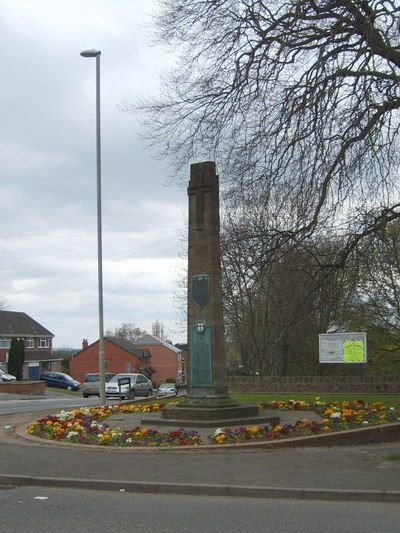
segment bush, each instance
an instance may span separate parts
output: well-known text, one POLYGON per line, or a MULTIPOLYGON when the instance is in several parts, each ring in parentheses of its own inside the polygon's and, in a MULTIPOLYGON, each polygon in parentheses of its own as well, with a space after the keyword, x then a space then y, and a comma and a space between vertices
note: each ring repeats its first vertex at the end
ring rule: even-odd
POLYGON ((23 376, 23 368, 25 357, 24 342, 22 338, 12 338, 10 347, 8 363, 8 372, 16 377, 17 381, 21 381, 23 376))

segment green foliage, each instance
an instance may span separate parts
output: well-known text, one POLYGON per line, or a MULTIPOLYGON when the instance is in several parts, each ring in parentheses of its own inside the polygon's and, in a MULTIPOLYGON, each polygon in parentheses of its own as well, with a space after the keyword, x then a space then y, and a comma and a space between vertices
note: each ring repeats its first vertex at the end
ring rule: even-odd
POLYGON ((386 458, 384 459, 391 461, 400 461, 400 453, 391 453, 393 454, 389 454, 383 457, 386 458))
POLYGON ((17 381, 21 381, 23 376, 23 368, 25 357, 25 353, 24 342, 22 338, 12 338, 9 354, 8 367, 8 372, 16 377, 17 381))

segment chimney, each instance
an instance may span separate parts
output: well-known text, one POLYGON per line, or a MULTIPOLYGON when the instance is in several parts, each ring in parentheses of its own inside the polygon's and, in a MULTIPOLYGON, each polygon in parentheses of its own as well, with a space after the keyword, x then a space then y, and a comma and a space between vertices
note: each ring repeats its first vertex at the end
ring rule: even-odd
POLYGON ((88 348, 88 341, 87 339, 83 339, 82 342, 82 350, 86 350, 84 349, 88 348))

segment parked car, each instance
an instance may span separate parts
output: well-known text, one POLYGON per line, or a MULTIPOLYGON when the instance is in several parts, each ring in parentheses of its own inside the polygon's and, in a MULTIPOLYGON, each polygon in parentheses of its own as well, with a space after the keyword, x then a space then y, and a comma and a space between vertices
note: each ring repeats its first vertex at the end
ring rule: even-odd
POLYGON ((0 369, 0 381, 16 381, 16 377, 14 375, 6 373, 4 370, 0 369))
MULTIPOLYGON (((86 398, 92 395, 100 396, 99 391, 99 373, 89 373, 85 375, 85 380, 82 386, 82 397, 86 398)), ((105 379, 106 383, 113 377, 115 376, 115 373, 105 373, 105 379)))
POLYGON ((40 378, 41 380, 45 381, 47 386, 51 387, 55 387, 62 388, 67 390, 78 391, 81 385, 79 381, 73 379, 70 375, 60 372, 53 372, 47 371, 42 374, 40 378))
POLYGON ((158 388, 157 392, 157 396, 177 395, 177 389, 175 384, 173 383, 162 383, 158 388))
POLYGON ((136 396, 151 396, 153 393, 153 386, 151 381, 147 377, 142 374, 126 373, 120 373, 112 377, 106 384, 106 396, 109 397, 115 396, 128 399, 132 399, 136 396), (127 383, 119 385, 119 380, 123 379, 125 382, 125 378, 130 378, 130 384, 127 383))

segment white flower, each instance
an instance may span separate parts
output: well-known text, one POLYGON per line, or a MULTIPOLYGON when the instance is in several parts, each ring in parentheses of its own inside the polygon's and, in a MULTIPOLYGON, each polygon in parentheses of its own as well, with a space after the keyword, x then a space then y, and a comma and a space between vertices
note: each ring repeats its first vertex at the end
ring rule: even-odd
POLYGON ((67 435, 67 439, 69 439, 79 435, 79 433, 75 431, 70 431, 67 435))
POLYGON ((341 417, 341 413, 339 412, 334 412, 336 413, 332 413, 330 416, 330 418, 334 420, 336 419, 340 419, 341 417))
POLYGON ((215 436, 220 435, 218 434, 223 434, 225 433, 223 429, 221 428, 219 428, 215 430, 214 435, 215 436))
POLYGON ((61 412, 56 415, 57 419, 62 420, 67 420, 73 417, 73 412, 70 412, 62 410, 61 412))
POLYGON ((368 425, 370 423, 366 420, 365 420, 361 423, 364 425, 368 425))
POLYGON ((125 442, 129 444, 133 443, 132 442, 132 438, 130 437, 128 438, 127 438, 125 442))

